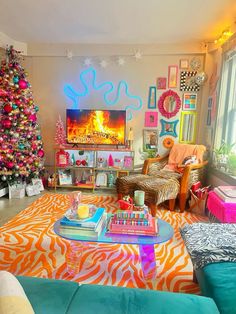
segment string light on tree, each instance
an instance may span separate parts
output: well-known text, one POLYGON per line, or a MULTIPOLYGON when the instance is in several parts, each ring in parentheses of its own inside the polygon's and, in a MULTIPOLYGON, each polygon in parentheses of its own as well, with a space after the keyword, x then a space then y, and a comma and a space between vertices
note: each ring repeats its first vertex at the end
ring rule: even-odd
POLYGON ((37 113, 39 109, 34 102, 30 84, 26 78, 27 75, 20 63, 20 54, 10 46, 6 51, 6 58, 1 62, 0 75, 0 110, 1 114, 0 119, 0 181, 7 181, 10 185, 19 180, 19 178, 23 179, 35 177, 39 176, 43 169, 43 161, 44 153, 40 128, 37 122, 37 113))

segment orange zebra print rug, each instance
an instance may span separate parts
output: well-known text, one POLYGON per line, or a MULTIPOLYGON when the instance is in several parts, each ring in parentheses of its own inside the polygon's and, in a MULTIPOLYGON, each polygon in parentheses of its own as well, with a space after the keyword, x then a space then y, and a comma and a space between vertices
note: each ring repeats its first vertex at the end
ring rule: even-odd
MULTIPOLYGON (((64 194, 45 194, 3 226, 0 229, 1 238, 0 249, 0 269, 9 271, 16 275, 63 279, 89 284, 112 285, 191 293, 199 293, 198 285, 192 282, 192 264, 178 229, 186 223, 191 223, 208 219, 187 212, 183 213, 171 212, 165 209, 158 211, 158 217, 170 223, 174 229, 174 237, 166 243, 155 245, 155 252, 157 264, 157 277, 151 282, 147 282, 143 279, 141 266, 138 253, 138 247, 134 245, 106 244, 92 244, 88 246, 81 259, 80 271, 73 276, 68 273, 65 259, 65 255, 69 247, 69 241, 57 236, 53 230, 53 224, 69 207, 69 197, 64 194)), ((115 212, 118 207, 115 196, 106 195, 104 196, 84 194, 82 202, 105 207, 108 212, 115 212)))

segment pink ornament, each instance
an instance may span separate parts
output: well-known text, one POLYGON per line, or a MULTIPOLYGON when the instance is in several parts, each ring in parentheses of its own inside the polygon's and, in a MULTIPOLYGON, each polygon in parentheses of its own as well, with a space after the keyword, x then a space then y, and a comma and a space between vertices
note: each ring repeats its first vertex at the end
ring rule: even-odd
POLYGON ((41 148, 38 152, 38 157, 42 158, 43 156, 44 158, 44 152, 41 148))
POLYGON ((12 169, 14 166, 14 162, 9 161, 9 162, 6 163, 6 167, 9 169, 12 169))
POLYGON ((22 80, 19 80, 18 84, 20 89, 24 89, 28 88, 28 83, 24 80, 20 79, 22 80))
POLYGON ((25 108, 24 110, 24 114, 28 115, 29 113, 30 115, 30 109, 29 108, 25 108))
POLYGON ((36 114, 31 114, 28 119, 29 121, 36 122, 37 119, 36 114))

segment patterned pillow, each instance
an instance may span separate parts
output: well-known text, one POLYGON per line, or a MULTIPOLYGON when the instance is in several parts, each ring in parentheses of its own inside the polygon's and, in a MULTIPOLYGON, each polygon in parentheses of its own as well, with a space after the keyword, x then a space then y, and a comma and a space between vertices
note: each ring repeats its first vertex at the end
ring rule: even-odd
POLYGON ((9 314, 33 314, 35 313, 22 287, 17 279, 10 273, 6 271, 0 271, 0 313, 9 314))

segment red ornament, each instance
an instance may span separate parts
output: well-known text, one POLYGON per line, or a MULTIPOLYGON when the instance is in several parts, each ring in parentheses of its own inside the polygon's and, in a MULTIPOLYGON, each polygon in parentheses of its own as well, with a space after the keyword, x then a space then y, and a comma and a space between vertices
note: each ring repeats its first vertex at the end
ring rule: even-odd
POLYGON ((2 121, 2 126, 7 129, 11 128, 12 124, 12 122, 8 119, 6 119, 2 121))
POLYGON ((18 84, 20 89, 24 89, 28 88, 28 83, 24 80, 19 80, 18 84))
POLYGON ((5 90, 1 89, 0 90, 0 97, 4 97, 7 96, 7 92, 5 90))
POLYGON ((4 111, 8 113, 9 113, 13 110, 11 105, 7 104, 4 106, 4 111))
POLYGON ((81 165, 81 161, 80 160, 76 160, 76 165, 79 166, 81 165))

